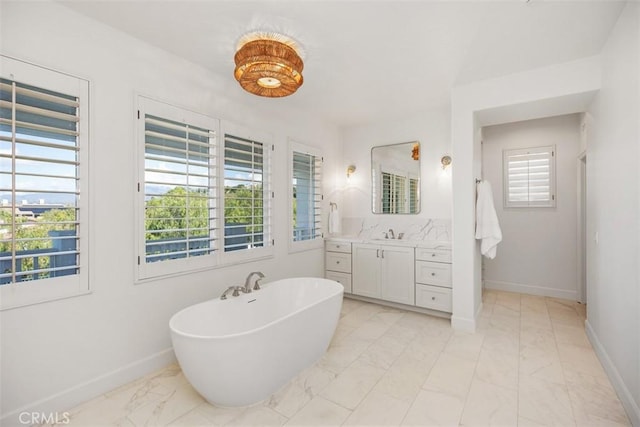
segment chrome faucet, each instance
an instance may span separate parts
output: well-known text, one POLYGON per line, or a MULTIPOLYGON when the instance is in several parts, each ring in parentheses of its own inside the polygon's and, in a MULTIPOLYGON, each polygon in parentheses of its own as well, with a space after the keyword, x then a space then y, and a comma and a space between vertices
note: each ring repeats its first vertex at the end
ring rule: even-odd
POLYGON ((393 229, 390 228, 388 231, 389 235, 388 233, 390 239, 395 239, 395 235, 393 229))
POLYGON ((223 293, 220 298, 221 300, 225 300, 227 299, 227 295, 229 292, 233 292, 231 296, 239 296, 240 292, 244 292, 244 288, 240 286, 230 286, 230 287, 226 289, 223 293))
POLYGON ((243 292, 248 293, 252 291, 251 283, 251 279, 254 275, 258 276, 253 287, 253 290, 258 290, 260 289, 259 282, 261 279, 265 278, 265 275, 261 272, 252 272, 247 276, 243 290, 243 292))

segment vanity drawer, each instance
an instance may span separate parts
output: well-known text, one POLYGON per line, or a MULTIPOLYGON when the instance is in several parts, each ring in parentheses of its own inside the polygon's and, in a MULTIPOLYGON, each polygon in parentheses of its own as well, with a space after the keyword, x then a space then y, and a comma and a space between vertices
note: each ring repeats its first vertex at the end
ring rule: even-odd
POLYGON ((452 312, 452 293, 451 289, 428 285, 416 284, 416 306, 432 309, 445 312, 452 312))
POLYGON ((325 271, 325 278, 338 282, 343 285, 345 293, 352 293, 351 274, 332 271, 325 271))
POLYGON ((416 260, 430 261, 437 262, 447 263, 451 263, 451 249, 446 249, 416 248, 416 260))
POLYGON ((328 270, 346 273, 351 273, 351 253, 327 252, 325 254, 325 269, 328 270))
POLYGON ((425 261, 416 261, 416 273, 415 271, 416 282, 426 284, 441 286, 451 288, 452 279, 451 278, 451 264, 442 263, 425 261))
POLYGON ((350 253, 352 252, 351 247, 351 243, 340 242, 330 241, 326 241, 326 251, 339 252, 346 253, 350 253))

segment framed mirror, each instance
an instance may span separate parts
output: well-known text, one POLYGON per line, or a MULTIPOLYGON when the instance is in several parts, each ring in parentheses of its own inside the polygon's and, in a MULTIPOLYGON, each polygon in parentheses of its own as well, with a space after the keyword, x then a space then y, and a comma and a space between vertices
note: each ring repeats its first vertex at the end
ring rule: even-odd
POLYGON ((372 190, 372 212, 378 214, 416 214, 420 212, 420 145, 418 141, 380 146, 373 147, 371 151, 372 190))

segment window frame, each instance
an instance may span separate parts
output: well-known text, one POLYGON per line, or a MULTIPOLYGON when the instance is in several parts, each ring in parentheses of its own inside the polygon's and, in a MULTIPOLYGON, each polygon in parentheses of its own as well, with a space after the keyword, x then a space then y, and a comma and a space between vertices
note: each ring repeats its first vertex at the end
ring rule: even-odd
POLYGON ((213 146, 215 160, 210 169, 209 179, 212 183, 209 188, 213 187, 215 207, 209 209, 215 210, 213 228, 218 229, 219 223, 215 218, 220 210, 218 195, 219 180, 217 173, 211 173, 211 168, 219 172, 220 134, 220 120, 213 117, 155 99, 138 93, 137 98, 137 115, 136 126, 138 159, 137 164, 136 207, 137 265, 137 282, 141 282, 214 268, 219 264, 219 238, 215 240, 210 254, 155 262, 146 262, 146 231, 145 220, 146 216, 145 187, 146 160, 145 119, 146 113, 160 118, 206 129, 214 133, 215 142, 213 146))
POLYGON ((272 180, 272 169, 273 155, 275 148, 272 134, 254 129, 230 121, 222 120, 220 134, 220 152, 218 169, 220 172, 219 177, 220 183, 218 187, 221 213, 219 217, 222 242, 225 237, 225 199, 224 195, 225 189, 225 151, 226 135, 261 143, 263 147, 263 217, 264 246, 231 251, 224 251, 224 242, 220 249, 221 264, 230 265, 273 257, 275 252, 275 245, 272 214, 273 210, 274 194, 272 180))
POLYGON ((315 238, 306 240, 295 241, 293 231, 294 216, 293 215, 293 185, 294 173, 293 168, 294 152, 313 156, 323 162, 323 158, 322 151, 318 148, 300 143, 290 139, 288 146, 288 207, 288 221, 287 225, 288 243, 289 252, 292 253, 322 248, 324 243, 324 205, 323 170, 320 171, 320 176, 317 180, 320 186, 321 201, 319 204, 320 228, 319 233, 315 238))
POLYGON ((81 196, 77 198, 77 216, 78 274, 0 285, 0 311, 87 294, 91 292, 89 268, 90 229, 89 224, 90 213, 89 208, 90 182, 89 178, 90 160, 90 84, 89 80, 26 62, 4 55, 0 55, 0 77, 10 80, 43 89, 77 97, 79 104, 77 108, 78 121, 77 158, 78 163, 77 190, 81 196))
MULTIPOLYGON (((539 146, 526 148, 508 149, 503 149, 503 208, 552 208, 556 207, 556 149, 555 145, 548 145, 546 146, 539 146), (527 194, 527 200, 521 201, 511 200, 509 196, 510 188, 510 175, 509 171, 510 159, 515 156, 523 156, 529 161, 531 157, 542 153, 547 154, 549 161, 549 171, 548 175, 549 183, 548 187, 550 196, 548 200, 532 200, 527 194)), ((527 190, 531 187, 529 178, 526 185, 527 190)))

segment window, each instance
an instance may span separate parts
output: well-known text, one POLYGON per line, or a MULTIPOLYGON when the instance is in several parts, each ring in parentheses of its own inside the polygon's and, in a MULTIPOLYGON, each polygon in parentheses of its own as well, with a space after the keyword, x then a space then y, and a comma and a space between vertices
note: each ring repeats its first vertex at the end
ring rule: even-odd
POLYGON ((89 292, 87 271, 88 243, 86 218, 88 209, 81 196, 86 194, 87 181, 85 177, 88 160, 88 82, 83 80, 0 56, 2 73, 0 80, 0 293, 3 309, 89 292))
POLYGON ((273 195, 270 188, 270 157, 273 146, 264 142, 240 136, 247 132, 227 126, 224 138, 224 249, 226 260, 237 258, 243 259, 267 255, 273 243, 271 236, 271 200, 273 195))
POLYGON ((406 213, 406 205, 407 180, 406 176, 398 175, 387 172, 382 172, 382 213, 406 213))
POLYGON ((419 197, 418 199, 419 189, 419 179, 411 177, 409 179, 409 213, 418 213, 419 209, 418 203, 419 197))
POLYGON ((504 207, 555 207, 555 148, 550 146, 524 149, 503 150, 504 190, 504 207))
POLYGON ((322 231, 322 169, 323 159, 315 149, 291 142, 290 153, 291 176, 290 181, 292 186, 291 193, 291 203, 290 207, 292 232, 291 236, 292 248, 306 249, 316 247, 323 236, 322 231), (313 242, 306 244, 301 242, 313 242))
POLYGON ((145 98, 139 97, 139 116, 144 162, 143 175, 138 189, 140 201, 144 206, 143 231, 144 237, 140 242, 139 261, 141 278, 192 270, 214 265, 218 242, 216 226, 216 136, 217 120, 192 112, 145 98))

